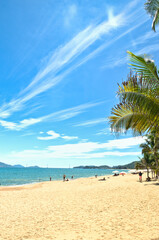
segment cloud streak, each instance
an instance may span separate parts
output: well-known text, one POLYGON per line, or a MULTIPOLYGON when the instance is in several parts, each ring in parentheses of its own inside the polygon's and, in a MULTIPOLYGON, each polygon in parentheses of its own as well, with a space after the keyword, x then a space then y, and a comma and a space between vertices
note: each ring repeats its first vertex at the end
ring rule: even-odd
POLYGON ((87 103, 83 104, 70 108, 58 111, 38 118, 33 118, 25 119, 17 123, 3 120, 0 120, 0 125, 5 128, 10 130, 14 130, 19 131, 30 126, 38 123, 47 121, 49 120, 53 122, 67 120, 81 114, 90 108, 95 107, 105 102, 97 102, 95 103, 87 103))
POLYGON ((46 91, 60 82, 72 71, 79 66, 93 57, 103 49, 114 42, 118 40, 122 36, 118 37, 113 40, 108 44, 104 45, 100 48, 85 57, 82 56, 86 49, 87 49, 104 36, 108 34, 114 30, 127 24, 128 16, 127 18, 128 13, 131 9, 138 1, 133 1, 135 2, 127 5, 123 12, 115 16, 111 14, 106 22, 104 21, 96 25, 91 25, 86 28, 75 36, 74 38, 64 45, 56 49, 51 55, 46 62, 45 66, 41 69, 39 71, 28 86, 21 92, 17 98, 12 100, 8 103, 4 104, 0 109, 0 118, 6 118, 15 112, 19 111, 24 108, 25 104, 36 96, 46 91), (71 67, 71 65, 81 54, 82 58, 79 63, 75 63, 71 67))
POLYGON ((129 149, 142 143, 145 141, 144 138, 140 137, 131 137, 133 138, 128 138, 115 140, 111 140, 106 143, 90 142, 79 142, 74 144, 70 144, 58 145, 50 146, 43 150, 26 150, 19 152, 12 152, 11 157, 19 158, 24 160, 25 159, 34 159, 32 160, 39 158, 44 160, 47 159, 55 159, 62 158, 60 159, 75 158, 103 158, 106 156, 136 156, 141 154, 141 152, 127 151, 122 151, 128 149, 129 149))
MULTIPOLYGON (((132 49, 133 46, 134 50, 133 52, 137 55, 140 55, 145 53, 149 53, 157 51, 159 48, 159 47, 158 43, 155 43, 155 41, 158 42, 158 39, 159 33, 153 33, 152 31, 148 31, 143 35, 137 38, 131 42, 131 45, 129 45, 128 44, 127 49, 132 49), (153 44, 147 45, 147 46, 142 48, 138 51, 135 50, 136 46, 144 44, 151 39, 153 39, 153 44)), ((128 61, 128 59, 126 55, 125 45, 122 51, 121 50, 119 55, 108 59, 107 62, 102 68, 113 68, 117 66, 120 66, 127 63, 128 61), (123 52, 125 52, 125 55, 123 55, 123 52)), ((135 26, 134 26, 127 31, 131 31, 143 24, 146 20, 146 19, 141 22, 135 26)), ((129 32, 125 31, 127 32, 121 34, 121 36, 119 36, 119 38, 123 36, 123 34, 125 35, 129 32)))
POLYGON ((61 136, 60 134, 55 132, 51 130, 47 132, 48 133, 46 134, 50 136, 44 136, 45 137, 41 136, 36 138, 39 140, 50 140, 60 138, 67 140, 71 140, 78 139, 78 137, 76 136, 66 136, 62 134, 61 136))
MULTIPOLYGON (((109 59, 106 65, 105 65, 101 68, 113 68, 119 66, 120 66, 129 62, 129 60, 126 54, 126 50, 125 53, 126 56, 122 56, 122 53, 121 55, 117 57, 117 56, 114 58, 109 59)), ((142 48, 138 51, 134 51, 132 52, 136 55, 144 55, 146 52, 146 54, 158 51, 159 49, 159 44, 150 44, 152 45, 147 45, 147 46, 142 48)))
POLYGON ((68 28, 69 27, 70 27, 72 22, 76 16, 77 14, 77 5, 73 4, 71 6, 70 4, 64 13, 64 26, 68 28))
POLYGON ((108 121, 107 118, 99 118, 97 119, 92 120, 88 121, 85 121, 85 122, 74 125, 75 126, 89 126, 96 125, 102 123, 106 123, 108 121))

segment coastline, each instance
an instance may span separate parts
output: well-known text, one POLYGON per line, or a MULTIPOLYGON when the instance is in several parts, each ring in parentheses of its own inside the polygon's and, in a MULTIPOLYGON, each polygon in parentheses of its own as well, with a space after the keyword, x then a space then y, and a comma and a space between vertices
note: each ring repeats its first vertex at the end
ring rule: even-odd
POLYGON ((0 186, 13 186, 17 187, 20 185, 24 185, 36 183, 45 182, 49 181, 51 176, 52 181, 63 180, 63 174, 65 174, 67 179, 71 179, 72 176, 74 176, 74 179, 82 178, 93 177, 96 175, 100 176, 107 175, 111 175, 113 170, 101 169, 94 169, 96 170, 88 169, 39 169, 18 169, 13 168, 11 171, 7 171, 7 169, 1 170, 0 173, 0 186))
MULTIPOLYGON (((53 180, 49 181, 50 180, 46 181, 36 182, 23 184, 15 185, 10 185, 6 186, 4 185, 0 185, 0 191, 11 190, 18 190, 16 189, 20 190, 27 189, 34 187, 32 188, 36 188, 36 186, 38 187, 40 185, 45 185, 47 183, 56 183, 63 182, 63 180, 53 180)), ((88 177, 81 177, 73 179, 68 180, 70 181, 66 181, 64 182, 75 181, 81 179, 94 179, 95 177, 96 176, 92 176, 88 177)), ((105 175, 101 176, 98 176, 98 181, 101 178, 108 177, 108 178, 112 176, 113 175, 105 175)))
MULTIPOLYGON (((112 240, 117 239, 130 240, 142 239, 147 240, 159 238, 159 216, 155 213, 159 203, 159 187, 156 182, 148 182, 138 183, 138 175, 132 175, 128 174, 125 176, 114 177, 109 175, 97 177, 79 178, 67 182, 59 181, 52 181, 37 183, 25 186, 8 188, 0 186, 0 209, 1 213, 0 224, 1 228, 0 235, 0 239, 11 240, 27 240, 55 240, 74 240, 78 239, 82 240, 104 240, 108 239, 112 240), (97 181, 105 176, 107 181, 97 181)), ((143 175, 145 180, 146 174, 143 175)))
MULTIPOLYGON (((13 189, 13 190, 18 188, 19 189, 28 189, 29 187, 33 187, 38 186, 38 185, 47 183, 52 182, 56 183, 57 182, 63 182, 62 178, 61 180, 42 181, 38 182, 39 181, 35 182, 32 182, 23 184, 13 185, 0 185, 0 192, 3 189, 11 189, 9 190, 13 189)), ((85 177, 80 177, 72 179, 69 179, 69 181, 74 181, 80 179, 95 179, 95 176, 91 175, 93 176, 85 177)), ((101 175, 97 176, 97 178, 96 179, 109 178, 114 176, 109 174, 107 175, 101 175)), ((130 175, 130 173, 127 173, 127 175, 130 175)), ((127 170, 129 170, 128 168, 127 170)))

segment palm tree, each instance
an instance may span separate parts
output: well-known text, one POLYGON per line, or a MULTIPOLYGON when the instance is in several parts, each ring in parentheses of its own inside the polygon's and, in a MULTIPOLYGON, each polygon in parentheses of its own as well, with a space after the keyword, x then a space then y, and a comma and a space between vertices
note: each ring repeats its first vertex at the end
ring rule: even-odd
POLYGON ((140 144, 140 146, 142 149, 143 158, 139 159, 141 160, 141 163, 140 164, 144 166, 145 169, 146 167, 147 173, 147 180, 149 177, 149 172, 150 168, 151 170, 153 169, 154 161, 154 154, 153 149, 151 145, 151 143, 148 139, 147 137, 146 142, 147 143, 140 144))
POLYGON ((112 130, 116 132, 120 132, 124 130, 127 130, 131 128, 134 132, 144 133, 145 132, 150 132, 154 128, 159 130, 159 77, 157 69, 154 62, 143 57, 134 55, 134 54, 128 51, 129 56, 132 63, 130 64, 132 69, 134 69, 137 73, 136 75, 132 75, 132 72, 125 83, 124 81, 121 86, 119 84, 118 95, 120 98, 120 103, 113 107, 111 113, 112 114, 109 118, 112 130))
POLYGON ((149 135, 148 133, 146 140, 145 138, 145 143, 141 144, 140 146, 142 149, 143 158, 141 160, 140 164, 141 164, 146 167, 148 173, 149 171, 149 167, 151 170, 155 170, 157 175, 158 175, 159 171, 159 140, 158 133, 155 133, 157 132, 153 130, 149 135))
POLYGON ((123 130, 127 131, 128 129, 132 129, 136 133, 142 134, 143 133, 154 133, 150 135, 153 140, 154 145, 153 148, 153 152, 156 165, 157 174, 159 175, 158 148, 159 150, 159 77, 157 69, 154 62, 150 60, 145 57, 137 56, 132 53, 128 51, 129 56, 131 61, 131 68, 136 71, 136 75, 130 74, 127 81, 122 83, 119 87, 118 94, 120 98, 120 103, 115 106, 112 110, 109 119, 111 126, 112 131, 117 132, 123 132, 123 130))
POLYGON ((149 171, 151 168, 151 162, 150 155, 145 153, 144 154, 143 158, 140 158, 140 162, 138 163, 136 163, 135 167, 137 170, 140 169, 146 169, 147 171, 147 180, 149 177, 149 171))
POLYGON ((155 167, 156 173, 158 177, 159 175, 159 133, 155 131, 157 130, 153 130, 152 129, 151 134, 147 135, 146 143, 147 147, 147 150, 145 147, 145 152, 147 151, 148 154, 148 151, 151 156, 152 162, 154 166, 151 168, 155 167))
POLYGON ((155 28, 156 26, 159 22, 159 0, 147 0, 147 2, 145 4, 145 8, 148 14, 151 14, 149 15, 153 18, 152 27, 152 28, 155 32, 155 28))

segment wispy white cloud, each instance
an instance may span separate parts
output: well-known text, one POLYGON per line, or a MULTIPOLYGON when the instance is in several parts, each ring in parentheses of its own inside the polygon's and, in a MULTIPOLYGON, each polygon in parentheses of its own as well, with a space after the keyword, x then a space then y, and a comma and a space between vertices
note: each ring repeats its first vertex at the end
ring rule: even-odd
POLYGON ((114 140, 110 140, 106 143, 90 142, 82 142, 75 144, 68 144, 62 145, 50 146, 49 145, 48 150, 56 152, 57 151, 65 153, 72 152, 76 153, 77 155, 83 153, 92 152, 101 149, 109 150, 112 149, 125 149, 130 148, 134 146, 136 146, 144 142, 145 140, 145 138, 141 137, 133 137, 129 138, 119 139, 114 140))
POLYGON ((96 125, 102 123, 106 123, 107 122, 107 118, 97 118, 99 119, 95 119, 88 121, 83 122, 75 125, 76 126, 89 126, 96 125))
POLYGON ((38 118, 33 118, 25 119, 17 123, 13 122, 6 121, 4 120, 0 120, 0 125, 5 128, 10 130, 14 130, 19 131, 32 125, 42 122, 50 120, 53 121, 63 121, 69 119, 78 115, 86 111, 86 109, 87 109, 98 106, 99 105, 105 102, 97 102, 95 103, 87 103, 83 104, 70 108, 55 112, 38 118))
POLYGON ((69 158, 78 159, 95 159, 104 158, 107 156, 116 156, 120 157, 125 156, 140 156, 142 152, 128 151, 123 152, 119 151, 110 151, 104 152, 86 153, 77 154, 75 153, 69 153, 65 154, 61 152, 54 152, 46 150, 23 150, 25 151, 17 152, 12 152, 9 157, 12 159, 14 159, 14 157, 17 161, 19 159, 24 161, 25 160, 31 159, 36 161, 37 159, 40 161, 44 161, 44 164, 46 159, 71 159, 69 158))
POLYGON ((47 159, 53 159, 59 158, 63 159, 68 158, 102 158, 106 156, 136 156, 141 154, 141 152, 127 151, 123 151, 125 148, 125 150, 133 147, 144 142, 144 138, 140 137, 134 137, 132 138, 128 138, 115 140, 111 140, 106 143, 90 142, 81 142, 74 144, 70 144, 58 145, 50 146, 43 150, 26 150, 18 152, 12 152, 11 156, 10 157, 23 159, 35 159, 39 158, 44 160, 47 159), (113 148, 113 151, 109 151, 112 150, 113 148))
POLYGON ((71 140, 78 139, 78 137, 76 136, 66 136, 63 134, 56 133, 56 132, 51 130, 47 132, 48 133, 46 134, 50 136, 43 136, 37 137, 37 139, 42 140, 50 140, 60 138, 67 140, 71 140))
POLYGON ((143 48, 140 50, 135 52, 136 55, 146 54, 145 53, 147 54, 150 53, 151 55, 151 52, 155 52, 155 51, 159 50, 159 44, 150 44, 152 45, 148 45, 143 48))
MULTIPOLYGON (((135 30, 137 28, 144 24, 147 20, 146 18, 142 18, 144 19, 140 19, 139 23, 138 23, 131 27, 125 30, 125 31, 111 39, 112 40, 108 41, 93 51, 80 61, 78 65, 79 66, 86 62, 97 55, 98 54, 102 51, 107 48, 113 44, 117 41, 119 40, 130 33, 131 32, 135 30)), ((110 59, 110 57, 107 62, 102 68, 112 67, 112 65, 110 62, 114 63, 115 62, 115 58, 110 59)), ((113 66, 114 67, 115 66, 119 64, 117 64, 113 66)), ((119 58, 118 61, 119 63, 119 58)))
MULTIPOLYGON (((24 108, 25 104, 39 94, 46 91, 57 84, 65 78, 71 71, 90 59, 111 43, 104 45, 99 49, 99 48, 91 54, 85 57, 82 56, 82 58, 78 64, 75 63, 73 66, 68 66, 75 61, 77 57, 83 54, 86 49, 87 49, 103 36, 108 34, 114 30, 122 26, 127 24, 129 13, 134 4, 128 4, 123 11, 123 12, 115 16, 111 14, 107 20, 100 23, 96 25, 91 25, 86 28, 82 31, 77 34, 74 38, 64 45, 56 49, 49 58, 46 63, 39 71, 28 86, 21 92, 17 98, 12 100, 8 103, 4 104, 0 109, 0 117, 4 118, 10 116, 11 114, 24 108), (68 67, 68 69, 64 68, 68 67)), ((118 40, 120 38, 116 37, 113 39, 115 40, 111 39, 112 43, 118 40)))
MULTIPOLYGON (((139 50, 139 51, 134 50, 133 52, 137 55, 154 52, 158 50, 159 48, 159 44, 155 43, 155 41, 158 41, 159 32, 155 33, 151 31, 146 32, 146 33, 139 37, 135 38, 135 40, 131 41, 131 43, 127 45, 127 49, 132 49, 132 47, 135 47, 142 44, 146 44, 147 41, 151 39, 153 39, 153 44, 147 45, 139 50)), ((127 63, 128 61, 128 59, 126 53, 125 46, 123 46, 123 49, 120 49, 120 54, 119 54, 114 57, 108 58, 106 64, 101 68, 113 68, 117 66, 120 66, 127 63), (124 56, 123 53, 123 52, 125 52, 124 56)), ((148 20, 144 19, 143 18, 143 22, 139 22, 136 26, 134 26, 128 30, 126 30, 126 32, 121 34, 122 35, 118 37, 123 37, 123 34, 126 35, 130 30, 130 32, 132 31, 141 25, 146 21, 148 20)))
POLYGON ((99 105, 105 103, 103 102, 98 102, 94 103, 87 103, 79 105, 75 107, 70 108, 63 110, 55 112, 51 114, 47 115, 41 118, 45 121, 51 119, 53 121, 61 121, 69 119, 78 115, 86 111, 86 109, 87 109, 98 106, 99 105))
POLYGON ((64 26, 66 27, 70 27, 72 23, 72 22, 76 16, 77 14, 77 9, 78 11, 77 6, 78 5, 72 4, 68 6, 69 7, 65 9, 64 14, 64 26))
POLYGON ((137 38, 136 38, 131 42, 132 46, 136 46, 135 47, 138 45, 146 43, 147 41, 151 39, 155 39, 158 40, 159 34, 159 32, 154 33, 152 30, 147 32, 141 36, 137 38))
POLYGON ((61 138, 65 139, 66 140, 71 140, 78 139, 78 137, 76 136, 62 136, 61 138))
POLYGON ((42 119, 40 118, 31 118, 29 119, 25 119, 21 121, 18 123, 11 122, 3 120, 0 120, 0 125, 5 128, 11 130, 13 130, 20 131, 20 130, 25 128, 31 125, 33 125, 42 121, 42 119))
POLYGON ((60 137, 60 134, 55 132, 51 130, 46 133, 50 136, 38 137, 37 138, 37 139, 42 140, 50 140, 55 139, 60 137))
POLYGON ((111 128, 105 128, 101 130, 97 133, 95 134, 98 135, 108 135, 109 134, 110 136, 111 132, 111 128))
POLYGON ((27 136, 31 136, 37 134, 33 132, 26 132, 20 136, 23 136, 21 137, 27 136))
MULTIPOLYGON (((118 67, 129 62, 128 56, 127 55, 125 50, 125 55, 124 57, 122 53, 120 54, 122 55, 114 57, 108 60, 108 62, 101 68, 113 68, 118 66, 118 67)), ((134 54, 139 55, 150 54, 159 50, 159 44, 150 44, 152 45, 148 45, 144 47, 137 51, 133 51, 134 54)))
POLYGON ((17 125, 16 123, 2 120, 0 120, 0 123, 2 127, 6 128, 11 130, 16 129, 17 125))

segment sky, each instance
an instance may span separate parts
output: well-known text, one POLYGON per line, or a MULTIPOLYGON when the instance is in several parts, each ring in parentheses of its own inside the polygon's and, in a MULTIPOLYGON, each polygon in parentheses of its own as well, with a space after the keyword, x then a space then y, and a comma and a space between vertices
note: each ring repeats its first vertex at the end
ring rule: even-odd
POLYGON ((117 96, 118 84, 125 80, 130 70, 128 62, 127 49, 135 54, 148 54, 158 64, 159 57, 157 53, 159 49, 159 30, 155 34, 151 29, 151 20, 144 10, 144 1, 140 0, 127 1, 93 0, 22 0, 6 0, 0 2, 0 135, 0 161, 9 164, 20 164, 26 166, 37 165, 41 167, 72 167, 82 165, 121 165, 138 160, 141 155, 140 144, 144 142, 144 137, 134 137, 130 131, 126 134, 117 135, 111 132, 108 117, 110 116, 112 107, 119 102, 117 96))

